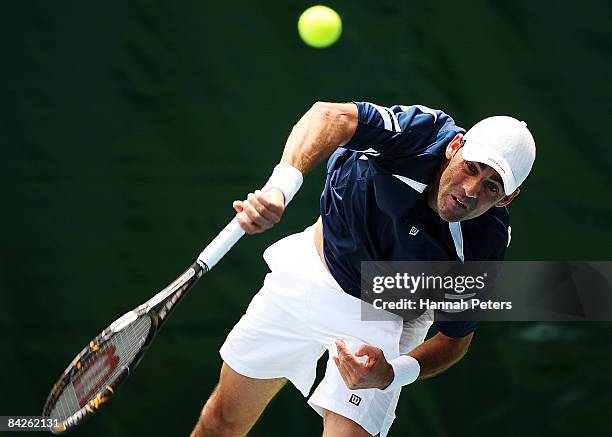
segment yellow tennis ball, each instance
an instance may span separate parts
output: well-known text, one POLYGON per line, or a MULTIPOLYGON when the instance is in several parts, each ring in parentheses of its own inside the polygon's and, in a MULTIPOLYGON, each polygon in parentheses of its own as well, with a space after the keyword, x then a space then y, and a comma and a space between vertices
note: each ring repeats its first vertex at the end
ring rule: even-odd
POLYGON ((308 8, 304 11, 299 18, 298 23, 298 31, 300 36, 305 43, 316 48, 325 48, 335 43, 341 35, 342 29, 342 22, 340 16, 332 9, 323 5, 319 5, 308 8))

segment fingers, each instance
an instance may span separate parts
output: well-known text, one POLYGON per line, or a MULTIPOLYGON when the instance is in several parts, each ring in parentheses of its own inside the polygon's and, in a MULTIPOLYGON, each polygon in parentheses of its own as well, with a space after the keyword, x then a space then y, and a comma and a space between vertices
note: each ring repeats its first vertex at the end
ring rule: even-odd
POLYGON ((370 367, 374 365, 378 359, 378 357, 383 353, 380 349, 370 345, 364 344, 355 352, 355 356, 360 357, 367 356, 368 358, 366 364, 365 362, 366 367, 370 367))
POLYGON ((244 202, 237 200, 232 203, 233 209, 237 212, 236 219, 246 233, 252 234, 262 232, 256 224, 252 222, 248 216, 244 212, 244 202))
POLYGON ((352 390, 359 389, 377 387, 384 385, 381 381, 386 378, 385 367, 381 367, 381 363, 386 363, 382 350, 374 346, 366 344, 361 345, 353 355, 342 339, 338 338, 336 342, 338 356, 333 359, 347 387, 352 390), (367 356, 367 362, 363 362, 360 357, 367 356))
POLYGON ((337 357, 333 357, 333 359, 345 384, 348 388, 352 388, 353 387, 352 376, 350 370, 346 368, 346 367, 341 360, 337 357))
POLYGON ((259 233, 265 231, 260 226, 252 222, 248 216, 244 212, 240 212, 236 215, 236 219, 244 231, 249 234, 254 234, 259 233))
POLYGON ((242 201, 237 200, 235 201, 234 201, 232 205, 233 207, 238 213, 243 211, 242 201))
POLYGON ((367 355, 369 355, 368 352, 372 352, 371 347, 371 346, 364 344, 355 352, 355 356, 360 357, 367 355))
POLYGON ((280 212, 275 209, 270 209, 261 202, 264 201, 264 197, 260 192, 256 191, 255 194, 249 192, 246 203, 244 201, 244 207, 245 211, 252 221, 261 226, 268 226, 270 227, 280 221, 281 216, 280 212))
POLYGON ((338 357, 343 361, 350 365, 359 364, 358 360, 355 358, 346 345, 343 339, 338 338, 335 343, 337 347, 338 357))
POLYGON ((343 339, 339 338, 335 342, 336 344, 338 356, 333 358, 345 383, 349 389, 355 389, 360 388, 360 384, 362 380, 364 367, 366 367, 350 352, 343 339))
POLYGON ((284 195, 277 189, 271 189, 263 193, 258 190, 254 193, 249 193, 246 200, 242 201, 234 201, 232 206, 237 212, 236 218, 241 226, 247 233, 252 234, 262 232, 270 228, 280 221, 284 210, 284 195))
POLYGON ((355 360, 350 351, 347 347, 344 341, 340 337, 336 341, 337 351, 338 355, 335 357, 333 357, 341 376, 343 379, 347 387, 351 389, 355 387, 354 380, 355 382, 355 370, 353 360, 355 360))
POLYGON ((284 201, 284 195, 279 189, 273 188, 262 194, 258 189, 255 193, 257 198, 262 205, 273 214, 278 216, 280 218, 284 211, 285 202, 284 201))

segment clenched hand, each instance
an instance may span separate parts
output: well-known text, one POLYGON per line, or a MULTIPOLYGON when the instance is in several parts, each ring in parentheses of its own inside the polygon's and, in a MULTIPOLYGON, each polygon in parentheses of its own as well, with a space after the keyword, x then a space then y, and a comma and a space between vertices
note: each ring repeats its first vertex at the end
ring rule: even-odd
POLYGON ((263 192, 257 190, 253 193, 249 193, 246 200, 241 201, 237 200, 233 202, 233 208, 237 211, 236 219, 245 232, 249 234, 253 234, 260 233, 270 228, 279 222, 284 212, 285 207, 283 194, 278 188, 271 188, 263 192))
POLYGON ((384 389, 393 381, 394 377, 393 368, 387 361, 382 350, 376 347, 364 343, 353 355, 343 340, 339 338, 336 341, 338 356, 333 358, 347 387, 352 390, 358 389, 375 388, 384 389), (367 356, 367 361, 362 362, 356 357, 362 357, 367 356))

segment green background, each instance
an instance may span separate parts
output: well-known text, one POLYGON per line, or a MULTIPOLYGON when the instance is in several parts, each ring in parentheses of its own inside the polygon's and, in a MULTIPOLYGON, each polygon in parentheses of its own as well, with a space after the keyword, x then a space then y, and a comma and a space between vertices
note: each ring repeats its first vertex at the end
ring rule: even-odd
MULTIPOLYGON (((212 2, 200 1, 56 2, 40 1, 2 2, 0 8, 1 158, 2 228, 0 250, 0 415, 39 415, 49 389, 75 353, 112 320, 147 299, 190 264, 202 248, 233 215, 231 202, 264 183, 277 160, 293 123, 316 101, 368 100, 384 105, 420 103, 447 111, 465 128, 487 115, 507 114, 526 119, 538 143, 538 159, 523 192, 511 208, 514 237, 507 257, 518 260, 610 260, 612 208, 610 202, 612 150, 610 142, 611 58, 610 5, 602 1, 475 1, 469 2, 329 1, 344 19, 344 32, 338 44, 322 51, 307 47, 297 37, 296 24, 300 11, 313 4, 299 1, 251 1, 212 2)), ((405 389, 390 436, 529 435, 611 435, 612 365, 611 324, 482 323, 467 358, 445 374, 405 389)), ((188 435, 217 379, 220 360, 217 351, 231 327, 239 318, 267 272, 260 252, 274 241, 315 221, 324 176, 321 167, 309 176, 281 224, 266 234, 244 239, 198 286, 172 318, 137 372, 116 398, 74 436, 188 435)), ((287 387, 273 402, 251 435, 319 435, 321 422, 293 387, 287 387)))

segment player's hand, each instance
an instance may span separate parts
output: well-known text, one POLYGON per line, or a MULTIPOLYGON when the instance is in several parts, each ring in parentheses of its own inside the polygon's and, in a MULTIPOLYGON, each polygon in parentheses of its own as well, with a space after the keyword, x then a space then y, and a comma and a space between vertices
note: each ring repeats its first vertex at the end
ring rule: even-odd
POLYGON ((251 234, 260 233, 270 228, 280 221, 285 209, 284 196, 282 192, 276 188, 271 188, 263 192, 257 190, 253 193, 249 193, 246 200, 233 202, 233 208, 237 211, 236 219, 246 233, 251 234))
POLYGON ((384 389, 393 381, 394 377, 393 368, 387 361, 382 350, 376 347, 364 343, 353 355, 343 340, 339 338, 336 341, 338 356, 333 358, 347 387, 352 390, 358 389, 375 388, 384 389), (363 362, 357 358, 367 356, 367 361, 363 362))

